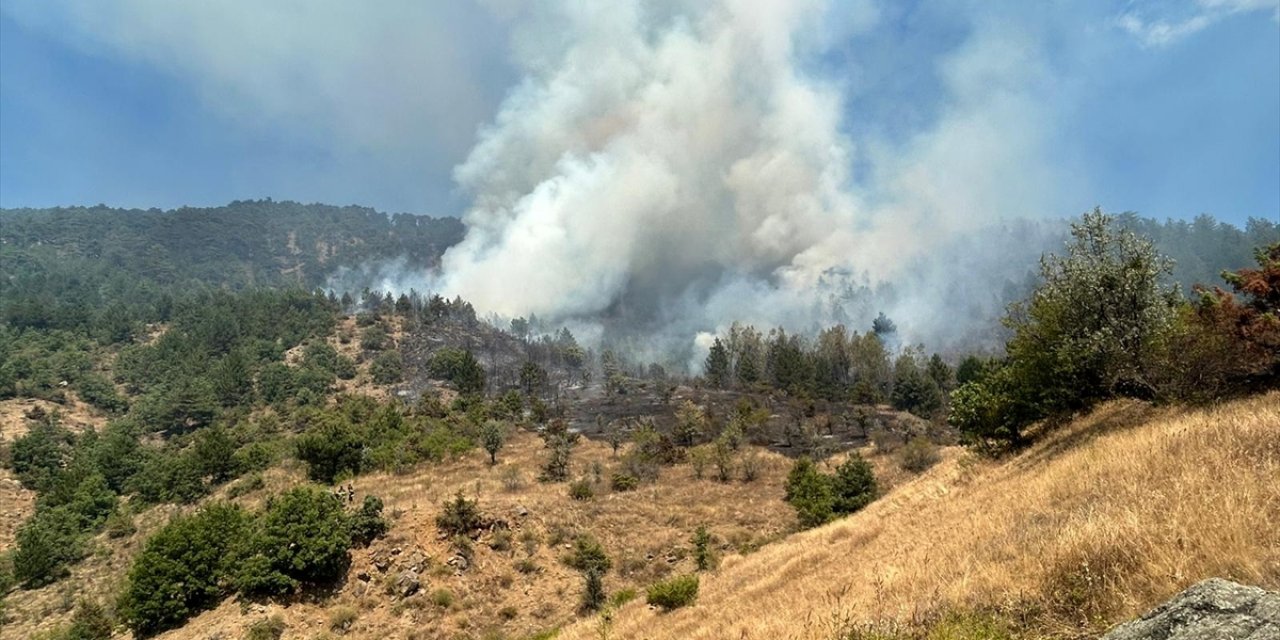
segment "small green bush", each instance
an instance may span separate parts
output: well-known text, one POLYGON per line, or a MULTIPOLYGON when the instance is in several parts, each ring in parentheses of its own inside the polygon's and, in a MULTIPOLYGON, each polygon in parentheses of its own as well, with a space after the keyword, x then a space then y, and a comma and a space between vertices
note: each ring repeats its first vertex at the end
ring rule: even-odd
POLYGON ((599 610, 605 603, 607 599, 603 584, 602 572, 595 570, 591 570, 584 573, 584 588, 580 609, 585 612, 593 612, 599 610))
POLYGON ((632 491, 639 487, 639 481, 636 476, 624 473, 614 473, 611 477, 610 483, 612 490, 620 492, 632 491))
POLYGON ((918 437, 909 441, 898 454, 898 465, 904 470, 915 473, 921 473, 927 470, 939 462, 941 458, 937 446, 926 438, 918 437))
POLYGON ((370 372, 374 382, 381 385, 395 384, 403 379, 403 364, 400 352, 391 350, 379 354, 370 365, 370 372))
POLYGON ((454 593, 447 589, 442 588, 434 591, 431 595, 430 600, 434 605, 443 609, 447 609, 454 605, 455 599, 454 593))
POLYGON ((695 574, 677 576, 657 583, 649 587, 646 592, 646 600, 648 604, 656 606, 668 611, 692 604, 697 599, 699 584, 699 579, 695 574))
POLYGON ((245 640, 278 640, 283 634, 286 628, 286 625, 281 615, 277 614, 268 618, 264 618, 255 622, 246 629, 245 640))
POLYGON ((445 502, 441 512, 436 519, 436 525, 442 532, 452 535, 468 535, 484 526, 484 518, 478 507, 478 500, 468 500, 460 489, 452 500, 445 502))
POLYGON ((570 483, 569 488, 569 495, 573 500, 580 501, 591 500, 594 496, 594 491, 590 482, 586 478, 570 483))
POLYGON ((350 517, 349 523, 352 542, 359 546, 366 546, 374 540, 383 536, 389 528, 387 521, 383 518, 382 513, 384 506, 382 500, 375 496, 365 496, 361 508, 350 517))
POLYGON ((339 633, 344 633, 350 630, 354 625, 358 617, 358 611, 353 607, 344 605, 335 608, 329 617, 329 630, 339 633))
POLYGON ((594 571, 604 574, 612 567, 612 562, 608 557, 602 545, 590 535, 581 535, 576 538, 573 553, 565 561, 567 565, 581 572, 586 573, 594 571))

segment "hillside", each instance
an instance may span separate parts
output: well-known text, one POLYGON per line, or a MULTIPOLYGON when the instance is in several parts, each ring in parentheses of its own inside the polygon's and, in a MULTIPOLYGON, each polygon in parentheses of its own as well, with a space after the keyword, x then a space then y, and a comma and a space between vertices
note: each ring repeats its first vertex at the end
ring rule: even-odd
MULTIPOLYGON (((1220 576, 1274 590, 1280 587, 1280 393, 1275 393, 1201 410, 1154 409, 1135 402, 1115 401, 1051 434, 1026 452, 1000 463, 983 463, 956 449, 944 462, 851 517, 788 538, 748 556, 728 558, 719 571, 704 578, 697 605, 664 615, 636 601, 618 610, 609 638, 817 638, 862 637, 856 631, 908 629, 950 618, 938 637, 987 637, 962 634, 959 630, 1007 623, 1028 637, 1086 637, 1146 610, 1202 578, 1220 576)), ((592 619, 565 630, 558 638, 596 638, 599 624, 592 619)))

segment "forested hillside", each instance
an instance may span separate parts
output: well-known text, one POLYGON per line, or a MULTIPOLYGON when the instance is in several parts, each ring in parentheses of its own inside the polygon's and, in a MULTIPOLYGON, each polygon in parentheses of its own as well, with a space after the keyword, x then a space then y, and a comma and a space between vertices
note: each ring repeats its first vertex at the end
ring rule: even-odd
MULTIPOLYGON (((552 629, 590 618, 631 635, 651 615, 625 603, 640 596, 661 610, 697 606, 699 579, 707 580, 707 604, 740 598, 713 576, 722 560, 728 575, 750 555, 811 554, 803 545, 763 549, 802 531, 839 521, 861 522, 922 489, 933 466, 962 474, 1055 437, 1059 426, 1119 398, 1145 406, 1215 402, 1274 390, 1280 377, 1280 241, 1276 224, 1255 219, 1243 230, 1203 218, 1187 224, 1086 212, 1045 256, 1029 293, 1003 319, 1010 336, 1002 352, 934 353, 927 345, 902 344, 892 319, 798 330, 734 323, 713 337, 700 375, 647 362, 615 343, 579 343, 572 331, 549 320, 481 318, 467 300, 424 293, 322 291, 334 269, 390 261, 428 270, 462 231, 459 222, 292 203, 257 202, 171 212, 74 209, 2 211, 0 332, 0 632, 49 638, 198 637, 212 627, 229 637, 312 637, 324 633, 435 638, 549 638, 552 629)), ((1014 619, 986 609, 1002 628, 1055 635, 1068 616, 1014 619)), ((1116 592, 1144 606, 1174 585, 1151 573, 1153 586, 1116 592)), ((886 618, 918 602, 944 608, 933 614, 972 613, 962 601, 904 598, 886 618)), ((782 628, 816 611, 794 603, 766 623, 782 628)), ((902 626, 886 637, 924 638, 937 616, 902 626)), ((1100 629, 1135 608, 1126 604, 1087 622, 1100 629)), ((854 625, 810 637, 851 638, 854 625)), ((1266 419, 1250 427, 1265 437, 1279 426, 1266 419)), ((936 530, 963 525, 956 516, 940 517, 936 530)), ((865 592, 872 574, 851 574, 865 592)), ((704 616, 663 618, 697 625, 704 616)), ((805 603, 825 585, 806 585, 805 603)))
MULTIPOLYGON (((260 287, 314 289, 339 267, 398 260, 413 269, 424 270, 435 265, 445 249, 459 241, 465 229, 457 218, 435 218, 405 214, 389 215, 367 208, 268 201, 237 201, 223 207, 134 210, 93 207, 0 210, 0 264, 5 280, 0 299, 6 322, 12 326, 63 327, 84 324, 87 314, 156 304, 162 299, 201 288, 242 289, 260 287)), ((132 314, 140 320, 149 314, 140 312, 132 314)))

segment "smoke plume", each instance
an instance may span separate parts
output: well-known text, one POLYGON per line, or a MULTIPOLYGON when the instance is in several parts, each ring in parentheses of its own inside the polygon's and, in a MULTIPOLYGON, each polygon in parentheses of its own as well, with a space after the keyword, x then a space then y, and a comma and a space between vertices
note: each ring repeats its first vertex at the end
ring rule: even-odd
MULTIPOLYGON (((938 260, 976 248, 966 235, 1008 217, 1042 210, 1057 181, 1038 160, 1044 143, 1036 118, 1045 112, 1028 90, 1038 82, 1037 52, 1028 37, 1001 31, 998 25, 974 24, 971 37, 936 68, 948 97, 933 127, 894 145, 873 137, 860 144, 845 134, 844 80, 822 74, 823 43, 874 28, 878 13, 870 4, 831 6, 811 0, 721 0, 714 2, 561 2, 551 14, 515 15, 514 53, 523 77, 454 174, 471 201, 466 239, 449 250, 428 288, 471 300, 479 310, 509 317, 525 315, 597 329, 605 339, 625 327, 658 336, 645 349, 690 352, 735 320, 802 330, 837 320, 865 329, 878 311, 890 312, 909 340, 944 338, 966 322, 965 310, 943 309, 951 283, 963 276, 938 260), (851 168, 866 165, 866 176, 856 180, 851 168)), ((990 289, 990 251, 987 259, 960 265, 983 270, 982 289, 990 289)), ((994 302, 979 301, 977 313, 988 321, 994 302)))

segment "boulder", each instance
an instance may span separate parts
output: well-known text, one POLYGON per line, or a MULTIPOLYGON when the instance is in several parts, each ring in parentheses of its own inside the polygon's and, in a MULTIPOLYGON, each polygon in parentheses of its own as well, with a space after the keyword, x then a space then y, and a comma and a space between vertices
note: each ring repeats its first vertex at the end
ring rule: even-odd
POLYGON ((398 596, 402 598, 410 596, 417 592, 421 586, 421 581, 417 572, 411 570, 407 570, 400 573, 393 584, 394 591, 398 596))
POLYGON ((1117 626, 1103 636, 1104 640, 1280 640, 1280 594, 1212 577, 1194 585, 1140 618, 1117 626))

